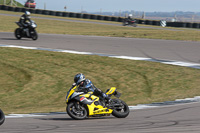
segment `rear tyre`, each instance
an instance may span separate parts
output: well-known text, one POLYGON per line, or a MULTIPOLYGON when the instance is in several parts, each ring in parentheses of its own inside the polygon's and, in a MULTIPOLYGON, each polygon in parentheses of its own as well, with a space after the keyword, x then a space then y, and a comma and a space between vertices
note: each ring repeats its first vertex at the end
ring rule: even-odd
POLYGON ((22 37, 21 33, 21 29, 19 28, 18 27, 15 31, 15 36, 17 39, 21 39, 22 37))
POLYGON ((74 119, 79 120, 81 120, 86 119, 88 112, 87 114, 87 109, 83 106, 79 104, 76 103, 78 102, 70 102, 67 106, 66 110, 69 116, 74 119))
POLYGON ((5 116, 2 110, 0 108, 0 125, 2 125, 3 124, 5 120, 5 116))
POLYGON ((123 101, 119 99, 113 99, 113 103, 117 103, 118 104, 119 103, 123 106, 118 106, 113 109, 112 115, 118 118, 124 118, 128 116, 129 114, 129 108, 127 104, 123 101))

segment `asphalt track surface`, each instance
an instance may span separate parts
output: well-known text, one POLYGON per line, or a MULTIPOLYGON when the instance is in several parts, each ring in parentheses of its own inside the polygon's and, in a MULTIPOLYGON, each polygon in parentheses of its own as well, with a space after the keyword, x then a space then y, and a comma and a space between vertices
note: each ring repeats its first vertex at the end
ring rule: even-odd
MULTIPOLYGON (((119 119, 111 116, 100 118, 91 118, 79 121, 71 119, 67 114, 57 114, 37 117, 17 118, 8 118, 0 128, 0 133, 59 133, 63 132, 68 133, 100 132, 119 133, 190 133, 200 133, 200 102, 195 102, 197 103, 184 104, 154 108, 150 109, 132 110, 127 118, 123 119, 119 119)), ((71 50, 85 52, 89 52, 113 55, 122 55, 138 57, 145 57, 162 60, 164 59, 171 60, 175 60, 196 63, 200 63, 200 42, 182 41, 172 41, 148 39, 117 38, 107 37, 86 36, 64 35, 57 35, 39 34, 39 38, 36 42, 29 39, 15 40, 13 33, 0 33, 0 44, 13 45, 36 47, 71 50)))
POLYGON ((98 133, 102 132, 109 133, 199 133, 200 129, 200 117, 199 113, 200 107, 200 103, 195 103, 191 104, 187 104, 175 106, 162 107, 150 109, 138 110, 132 110, 127 118, 117 118, 110 116, 99 118, 91 118, 84 120, 74 120, 70 118, 67 114, 60 114, 44 116, 27 118, 12 118, 6 119, 5 123, 0 127, 0 132, 3 133, 93 133, 97 132, 98 133))
POLYGON ((27 38, 23 38, 22 40, 18 40, 14 38, 14 33, 4 33, 0 32, 0 44, 13 45, 25 46, 36 47, 48 48, 59 49, 71 50, 83 52, 89 52, 107 54, 111 55, 115 55, 139 57, 145 57, 160 60, 172 60, 188 62, 193 63, 200 63, 200 42, 184 41, 163 40, 147 39, 124 38, 110 37, 85 36, 79 35, 67 35, 39 34, 39 38, 37 41, 33 41, 27 38))

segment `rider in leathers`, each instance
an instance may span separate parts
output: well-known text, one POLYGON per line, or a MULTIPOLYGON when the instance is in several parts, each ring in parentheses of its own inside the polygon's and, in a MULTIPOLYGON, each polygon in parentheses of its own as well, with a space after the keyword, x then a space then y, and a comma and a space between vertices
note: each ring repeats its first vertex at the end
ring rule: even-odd
POLYGON ((29 24, 29 22, 31 22, 30 16, 30 12, 29 11, 25 11, 25 12, 20 18, 19 22, 21 23, 24 28, 28 28, 29 24))
POLYGON ((30 12, 29 11, 25 11, 25 13, 21 16, 19 21, 20 23, 23 27, 24 32, 26 32, 27 36, 30 36, 29 29, 29 24, 31 21, 30 16, 30 12))
POLYGON ((74 82, 76 82, 71 86, 79 85, 78 90, 78 91, 82 91, 86 93, 90 91, 94 93, 93 94, 104 99, 106 99, 106 100, 108 104, 111 100, 111 98, 107 95, 104 93, 103 92, 103 91, 95 87, 90 80, 85 78, 85 76, 81 73, 77 74, 76 74, 74 78, 74 82))
POLYGON ((128 18, 125 18, 125 22, 128 22, 129 25, 132 20, 133 22, 132 14, 130 14, 129 13, 128 18))

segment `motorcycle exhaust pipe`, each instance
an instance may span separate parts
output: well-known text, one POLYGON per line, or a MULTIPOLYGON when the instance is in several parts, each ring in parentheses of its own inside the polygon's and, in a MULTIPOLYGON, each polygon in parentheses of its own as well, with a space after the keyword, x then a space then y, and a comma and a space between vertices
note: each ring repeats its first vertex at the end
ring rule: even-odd
POLYGON ((0 108, 0 125, 2 125, 3 124, 5 120, 5 116, 2 110, 0 108))

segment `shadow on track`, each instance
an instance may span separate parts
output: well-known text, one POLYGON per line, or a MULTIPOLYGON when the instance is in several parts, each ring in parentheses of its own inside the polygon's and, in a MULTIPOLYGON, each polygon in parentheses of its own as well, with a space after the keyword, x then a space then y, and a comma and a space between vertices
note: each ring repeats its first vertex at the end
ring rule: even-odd
MULTIPOLYGON (((15 40, 15 41, 20 39, 13 38, 0 38, 0 40, 15 40)), ((22 41, 31 41, 33 40, 28 38, 24 38, 19 40, 22 41)))
POLYGON ((11 38, 0 38, 0 40, 17 40, 19 39, 11 38))
MULTIPOLYGON (((70 118, 60 118, 56 117, 58 118, 36 118, 34 119, 45 120, 50 121, 48 120, 57 121, 79 121, 81 120, 77 120, 70 118)), ((104 119, 115 119, 115 117, 91 117, 83 120, 91 120, 104 119)))

